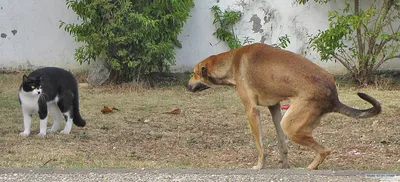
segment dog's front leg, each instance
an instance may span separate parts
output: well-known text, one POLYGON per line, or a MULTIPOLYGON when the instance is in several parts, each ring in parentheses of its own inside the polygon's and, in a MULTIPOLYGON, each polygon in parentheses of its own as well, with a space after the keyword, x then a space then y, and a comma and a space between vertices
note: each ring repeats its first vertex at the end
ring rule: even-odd
POLYGON ((280 155, 280 163, 282 163, 282 168, 290 168, 290 166, 288 156, 288 150, 285 139, 286 137, 282 129, 281 124, 282 116, 279 102, 278 104, 272 106, 268 106, 269 111, 271 112, 272 118, 277 134, 278 143, 278 147, 280 155))
POLYGON ((258 109, 254 107, 250 107, 247 109, 247 113, 250 124, 250 126, 253 136, 255 140, 256 147, 258 151, 258 160, 257 165, 252 168, 254 169, 262 169, 264 166, 264 155, 262 143, 262 134, 260 118, 260 113, 258 109))

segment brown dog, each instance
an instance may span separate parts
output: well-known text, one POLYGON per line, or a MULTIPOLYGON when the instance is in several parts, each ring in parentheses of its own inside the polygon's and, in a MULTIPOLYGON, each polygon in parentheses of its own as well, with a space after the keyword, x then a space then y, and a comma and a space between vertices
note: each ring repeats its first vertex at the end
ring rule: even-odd
POLYGON ((213 85, 235 85, 238 93, 245 107, 258 152, 258 162, 254 169, 261 169, 264 165, 264 156, 261 138, 260 113, 256 106, 267 106, 271 113, 277 134, 280 157, 284 168, 289 168, 288 154, 288 150, 284 141, 286 136, 293 141, 301 145, 306 146, 313 150, 317 154, 313 161, 308 167, 310 169, 316 169, 330 153, 330 149, 326 148, 315 140, 312 135, 312 131, 319 125, 320 118, 325 114, 331 112, 337 112, 353 118, 365 118, 378 115, 381 111, 380 103, 371 97, 363 93, 357 95, 373 105, 371 109, 361 110, 355 109, 345 105, 339 101, 334 79, 332 75, 315 64, 300 55, 281 49, 272 47, 261 43, 256 43, 223 53, 211 56, 194 66, 194 74, 187 86, 188 90, 192 92, 202 91, 213 85), (291 101, 291 106, 282 118, 280 107, 280 101, 288 99, 291 101))

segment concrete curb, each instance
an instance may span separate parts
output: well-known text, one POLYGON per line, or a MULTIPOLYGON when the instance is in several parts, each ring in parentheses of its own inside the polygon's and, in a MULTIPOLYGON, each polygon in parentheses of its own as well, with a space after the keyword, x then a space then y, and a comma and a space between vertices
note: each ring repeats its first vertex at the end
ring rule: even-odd
POLYGON ((394 171, 368 171, 346 170, 330 171, 332 170, 316 170, 312 171, 305 169, 265 169, 261 170, 243 169, 138 169, 116 168, 87 168, 83 169, 77 168, 0 168, 0 174, 9 173, 37 173, 50 174, 54 173, 61 174, 91 173, 139 173, 137 174, 146 173, 163 173, 186 174, 203 174, 226 175, 237 175, 260 174, 283 175, 311 175, 334 176, 360 176, 375 177, 373 176, 382 177, 389 177, 400 176, 400 172, 394 171))
POLYGON ((117 182, 126 181, 136 181, 140 182, 155 181, 159 182, 180 181, 199 181, 203 182, 220 181, 250 181, 259 182, 263 181, 274 182, 278 181, 282 182, 293 181, 320 181, 343 182, 364 182, 368 181, 387 182, 395 182, 400 181, 400 173, 388 171, 364 171, 348 170, 338 171, 322 170, 312 171, 304 169, 292 169, 288 170, 278 169, 253 170, 249 169, 161 169, 121 169, 117 168, 73 169, 69 168, 65 169, 37 168, 0 168, 0 181, 24 182, 29 181, 41 182, 56 181, 68 182, 77 181, 85 181, 89 182, 96 181, 113 181, 117 182))

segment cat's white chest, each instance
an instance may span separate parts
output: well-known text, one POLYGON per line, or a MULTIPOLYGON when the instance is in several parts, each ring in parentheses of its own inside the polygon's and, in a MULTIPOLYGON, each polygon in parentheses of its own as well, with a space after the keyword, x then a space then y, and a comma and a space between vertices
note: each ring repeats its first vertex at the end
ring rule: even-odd
POLYGON ((37 112, 39 109, 38 105, 38 101, 40 97, 40 95, 29 95, 25 93, 21 92, 19 92, 19 96, 21 101, 21 104, 23 108, 28 110, 35 111, 37 112))

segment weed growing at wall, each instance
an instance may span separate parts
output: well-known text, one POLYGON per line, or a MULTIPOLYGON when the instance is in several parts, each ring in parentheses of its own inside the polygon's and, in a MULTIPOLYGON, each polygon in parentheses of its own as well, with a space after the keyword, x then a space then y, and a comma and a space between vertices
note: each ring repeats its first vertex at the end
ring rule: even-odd
POLYGON ((217 30, 213 34, 219 39, 226 42, 230 48, 230 49, 234 49, 238 48, 242 46, 241 42, 235 34, 234 35, 233 25, 239 21, 241 17, 241 12, 239 11, 229 11, 225 10, 224 12, 217 6, 216 5, 211 8, 214 14, 214 19, 213 24, 217 26, 217 30))
POLYGON ((281 36, 278 38, 279 42, 280 43, 272 44, 272 46, 280 48, 284 48, 288 47, 289 43, 290 45, 290 40, 288 35, 286 34, 283 36, 281 36))
MULTIPOLYGON (((214 14, 214 18, 213 23, 216 27, 217 29, 215 33, 212 35, 216 35, 217 38, 227 43, 230 49, 235 49, 241 47, 241 46, 253 43, 254 40, 248 37, 247 36, 243 42, 242 43, 239 39, 235 34, 234 32, 233 25, 240 21, 241 17, 241 12, 239 11, 226 11, 228 10, 223 11, 217 6, 216 5, 211 8, 214 14)), ((290 40, 288 36, 285 33, 285 36, 283 36, 279 37, 279 43, 273 44, 272 45, 272 46, 281 48, 285 48, 290 44, 290 40)))

